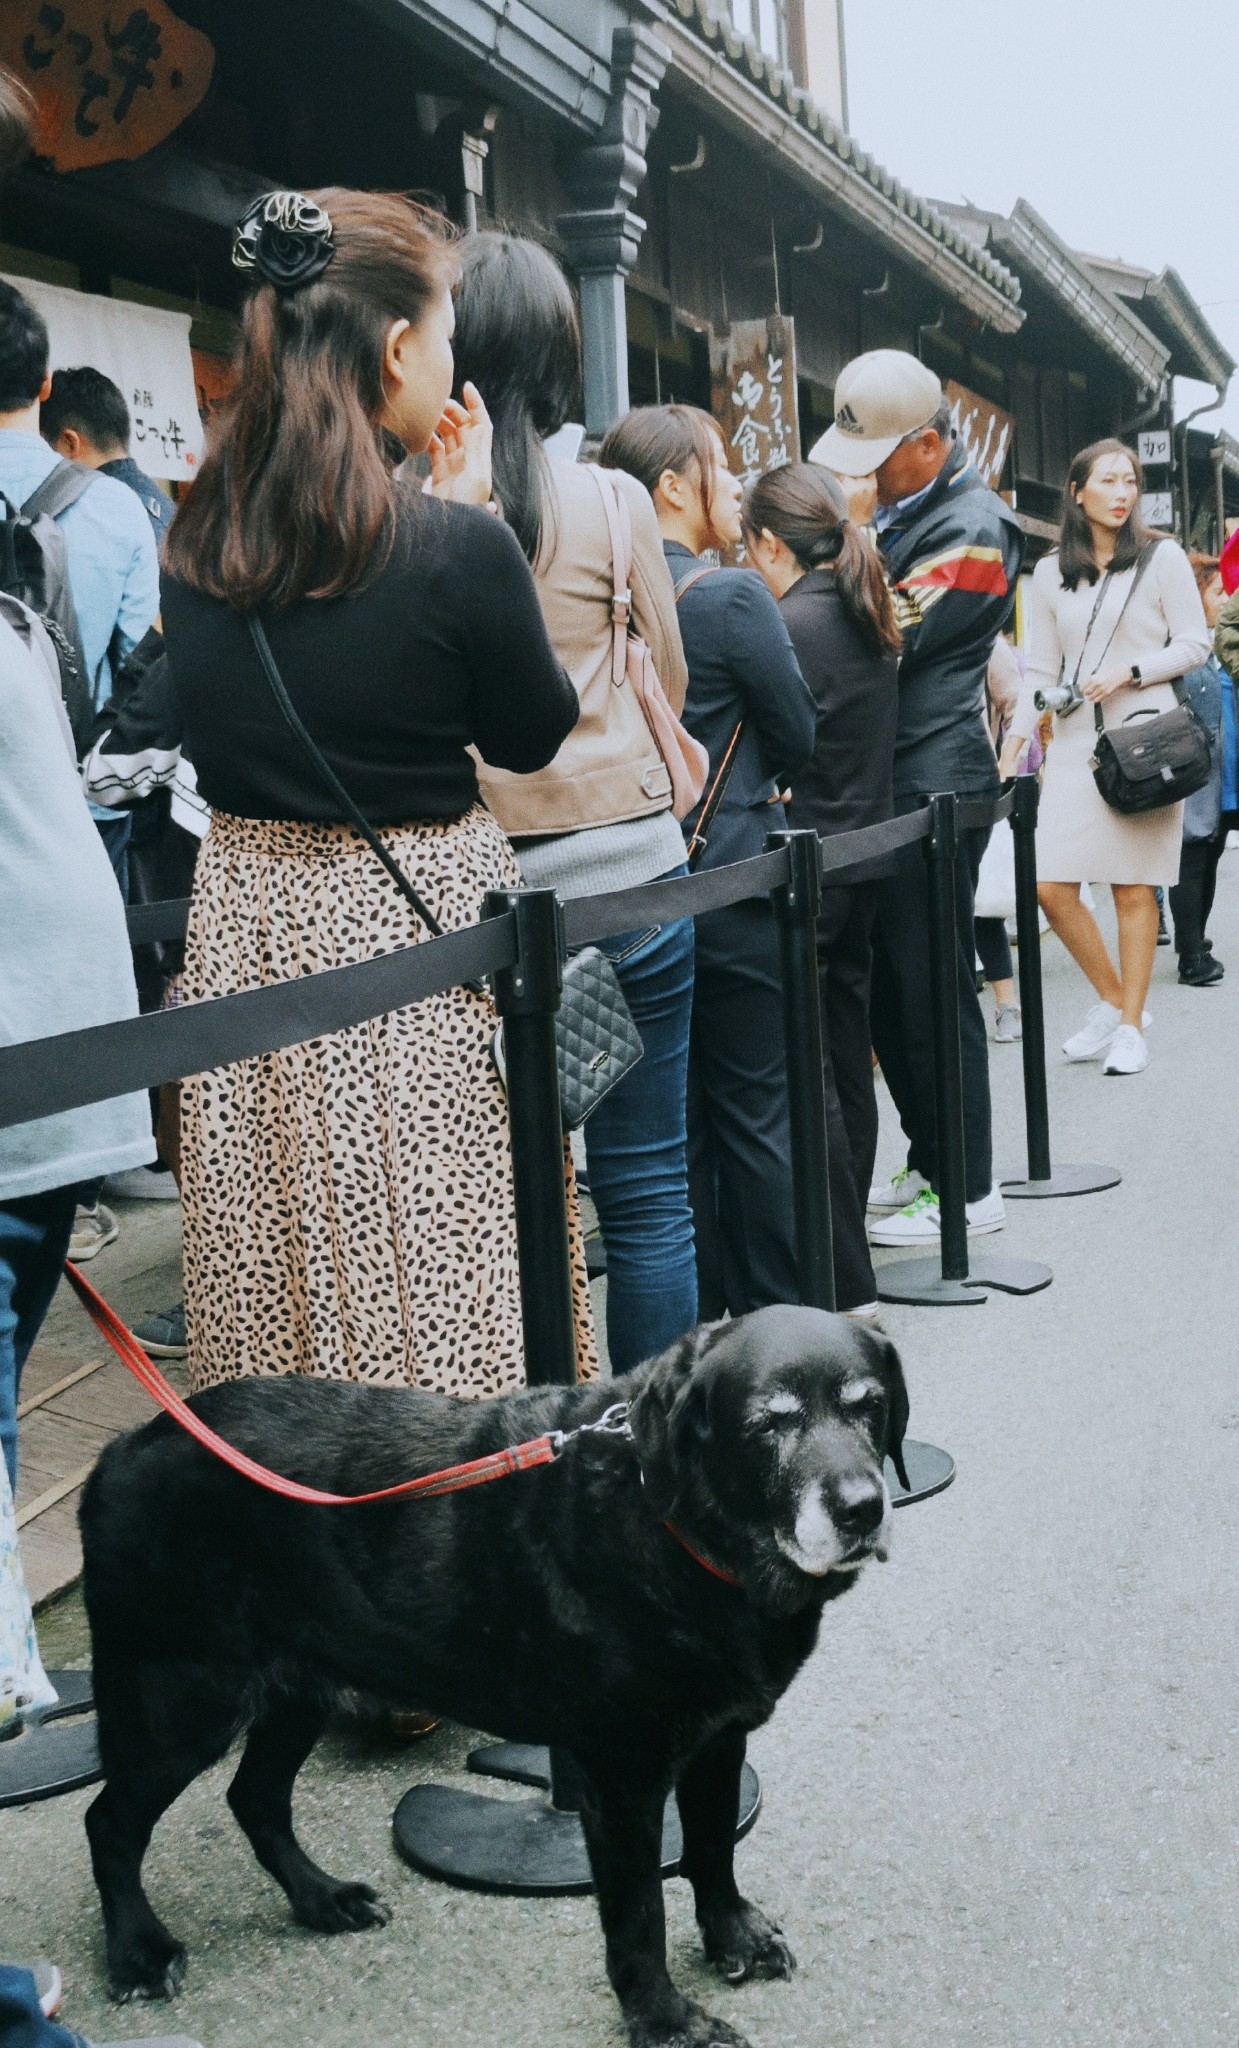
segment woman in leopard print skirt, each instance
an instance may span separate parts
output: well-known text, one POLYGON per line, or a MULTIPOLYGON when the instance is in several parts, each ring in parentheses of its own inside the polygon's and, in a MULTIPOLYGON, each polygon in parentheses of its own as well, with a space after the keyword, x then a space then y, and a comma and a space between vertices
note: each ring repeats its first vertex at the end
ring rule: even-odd
MULTIPOLYGON (((476 392, 450 404, 453 258, 444 223, 402 198, 335 191, 268 195, 239 227, 233 259, 257 276, 244 316, 236 390, 170 536, 162 615, 186 742, 213 819, 197 862, 185 966, 185 999, 196 1001, 373 957, 425 938, 417 916, 333 801, 284 723, 251 644, 245 615, 258 609, 290 698, 328 763, 444 928, 476 923, 485 890, 520 882, 507 840, 479 801, 469 745, 523 774, 548 762, 577 718, 577 697, 549 648, 529 570, 516 540, 490 511, 489 423, 476 392), (383 435, 432 456, 429 494, 393 480, 383 435)), ((524 1367, 506 1102, 488 1050, 496 1021, 489 998, 461 987, 339 1033, 195 1077, 183 1089, 183 1196, 189 1372, 194 1389, 243 1373, 305 1372, 482 1396, 524 1384, 524 1367)), ((581 1242, 572 1198, 579 1373, 596 1370, 581 1242)))

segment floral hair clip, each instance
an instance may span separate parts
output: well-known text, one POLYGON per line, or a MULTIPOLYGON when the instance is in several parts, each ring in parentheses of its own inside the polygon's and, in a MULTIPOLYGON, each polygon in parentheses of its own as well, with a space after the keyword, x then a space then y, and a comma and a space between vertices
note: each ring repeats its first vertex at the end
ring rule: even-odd
POLYGON ((291 293, 319 279, 335 254, 332 222, 325 209, 299 192, 273 191, 255 200, 235 228, 231 263, 240 270, 252 271, 278 291, 291 293))

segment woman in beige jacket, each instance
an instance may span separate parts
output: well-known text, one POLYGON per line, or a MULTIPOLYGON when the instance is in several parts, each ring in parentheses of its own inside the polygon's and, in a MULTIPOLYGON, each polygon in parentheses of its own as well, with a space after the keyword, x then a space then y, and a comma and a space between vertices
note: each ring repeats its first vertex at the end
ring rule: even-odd
MULTIPOLYGON (((632 529, 631 630, 647 642, 666 695, 679 713, 688 686, 673 592, 650 496, 633 478, 567 460, 545 444, 569 419, 580 383, 579 335, 573 299, 561 271, 543 248, 518 238, 490 232, 465 241, 454 344, 459 377, 482 390, 494 422, 495 496, 531 562, 550 638, 581 699, 579 723, 548 768, 521 778, 481 763, 479 777, 486 802, 512 840, 526 885, 556 888, 564 899, 632 887, 684 871, 684 841, 672 811, 671 778, 631 688, 612 677, 614 570, 603 491, 618 488, 632 529)), ((644 1056, 584 1125, 589 1178, 608 1261, 607 1331, 611 1368, 618 1373, 665 1348, 697 1319, 696 1267, 686 1168, 686 1078, 693 981, 693 925, 685 920, 640 928, 605 942, 643 1041, 644 1056)))

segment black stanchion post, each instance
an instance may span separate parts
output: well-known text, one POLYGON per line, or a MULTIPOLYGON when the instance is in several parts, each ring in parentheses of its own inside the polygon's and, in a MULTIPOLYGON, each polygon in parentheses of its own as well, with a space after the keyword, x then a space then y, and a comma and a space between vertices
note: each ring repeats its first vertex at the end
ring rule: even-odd
POLYGON ((495 998, 503 1026, 527 1383, 531 1385, 575 1382, 576 1362, 555 1023, 561 997, 564 948, 561 906, 553 889, 489 891, 483 909, 484 919, 514 912, 517 927, 518 961, 493 976, 495 998))
MULTIPOLYGON (((555 1024, 561 997, 564 950, 562 910, 554 890, 490 891, 483 906, 484 919, 511 912, 516 916, 517 961, 494 975, 495 1004, 502 1016, 527 1381, 530 1385, 574 1383, 577 1374, 555 1024)), ((560 1751, 502 1745, 477 1755, 477 1765, 489 1774, 548 1786, 551 1800, 512 1802, 431 1784, 416 1787, 401 1800, 393 1820, 393 1839, 404 1858, 427 1874, 470 1889, 533 1894, 589 1890, 592 1881, 578 1816, 580 1777, 574 1758, 560 1751)))
POLYGON ((957 851, 955 795, 947 793, 931 796, 932 831, 923 846, 928 868, 928 908, 934 1048, 940 1240, 939 1258, 890 1261, 877 1270, 879 1299, 913 1305, 969 1305, 985 1299, 981 1290, 989 1286, 1013 1293, 1033 1293, 1051 1284, 1052 1270, 1038 1263, 998 1256, 970 1261, 967 1232, 965 1136, 957 955, 955 871, 957 851))
POLYGON ((766 843, 768 851, 787 846, 790 865, 789 880, 771 892, 779 925, 798 1275, 802 1303, 832 1311, 836 1308, 820 990, 816 929, 821 896, 819 837, 812 829, 769 834, 766 843))
POLYGON ((1046 1056, 1036 859, 1036 828, 1040 787, 1032 775, 1016 779, 1011 827, 1014 843, 1018 967, 1023 1029, 1022 1047, 1027 1149, 1027 1177, 1011 1174, 999 1176, 1004 1196, 1021 1199, 1073 1196, 1116 1186, 1122 1178, 1117 1168, 1087 1165, 1052 1168, 1046 1071, 1046 1056))

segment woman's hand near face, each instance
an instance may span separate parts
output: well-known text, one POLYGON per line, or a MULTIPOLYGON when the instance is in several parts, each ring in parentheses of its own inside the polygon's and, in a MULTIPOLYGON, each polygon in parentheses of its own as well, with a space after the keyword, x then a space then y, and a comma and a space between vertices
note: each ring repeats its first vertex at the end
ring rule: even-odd
POLYGON ((832 471, 843 490, 847 500, 848 516, 856 525, 865 526, 871 524, 877 510, 877 476, 872 473, 862 476, 844 476, 832 471))
POLYGON ((1096 675, 1081 684, 1081 695, 1090 702, 1099 702, 1107 700, 1123 688, 1129 686, 1132 680, 1130 669, 1115 668, 1096 675))
POLYGON ((430 494, 459 503, 486 505, 492 498, 491 452, 493 435, 492 422, 477 387, 467 382, 462 391, 463 404, 449 398, 440 422, 429 443, 430 473, 424 489, 430 494))

